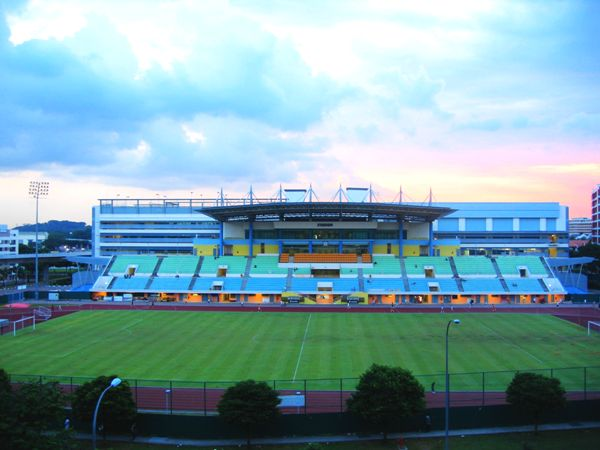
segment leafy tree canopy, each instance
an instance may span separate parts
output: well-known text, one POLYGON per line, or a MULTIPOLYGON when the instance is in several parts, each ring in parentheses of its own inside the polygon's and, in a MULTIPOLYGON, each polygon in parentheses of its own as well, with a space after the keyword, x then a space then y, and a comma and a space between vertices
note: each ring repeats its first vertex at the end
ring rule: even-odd
POLYGON ((506 390, 507 402, 522 411, 532 416, 536 433, 540 417, 543 412, 559 409, 566 404, 565 391, 558 379, 549 377, 539 374, 525 372, 521 373, 517 373, 506 390))
POLYGON ((415 415, 423 411, 425 407, 425 396, 423 387, 410 371, 397 367, 390 367, 382 365, 374 364, 361 376, 356 391, 347 401, 349 411, 358 415, 381 431, 387 436, 387 432, 395 427, 401 420, 415 415))
POLYGON ((220 416, 228 423, 240 426, 245 431, 249 446, 251 433, 278 417, 279 413, 278 406, 280 402, 277 392, 264 382, 257 382, 253 380, 248 380, 240 382, 226 390, 218 405, 218 411, 220 416))
POLYGON ((18 390, 0 391, 0 447, 17 450, 34 449, 42 450, 69 449, 74 445, 69 435, 62 429, 65 417, 66 399, 57 383, 26 383, 20 385, 18 390))
MULTIPOLYGON (((131 390, 129 385, 126 381, 122 381, 119 385, 108 390, 102 401, 98 415, 98 423, 102 423, 106 432, 123 432, 129 430, 135 419, 137 413, 131 390)), ((73 414, 79 421, 91 423, 96 405, 101 394, 110 384, 113 379, 117 377, 115 374, 111 376, 101 376, 80 386, 75 392, 72 401, 73 414)))

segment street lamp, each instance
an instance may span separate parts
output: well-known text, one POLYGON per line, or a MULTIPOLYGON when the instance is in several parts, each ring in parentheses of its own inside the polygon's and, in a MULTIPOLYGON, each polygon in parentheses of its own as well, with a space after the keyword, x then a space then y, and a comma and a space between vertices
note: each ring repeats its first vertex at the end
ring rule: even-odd
POLYGON ((449 329, 451 324, 460 324, 460 319, 449 320, 446 329, 445 352, 445 384, 446 388, 445 411, 445 450, 449 450, 449 404, 450 392, 449 385, 450 387, 449 372, 449 360, 448 343, 449 329))
POLYGON ((95 409, 93 418, 92 431, 93 449, 96 450, 96 430, 97 416, 100 405, 102 399, 105 394, 110 388, 118 386, 122 380, 117 377, 112 380, 110 384, 100 395, 95 409))
POLYGON ((36 200, 36 210, 35 233, 35 301, 39 300, 39 276, 38 253, 38 228, 39 222, 38 218, 39 206, 39 198, 44 197, 48 195, 49 186, 49 182, 37 181, 30 181, 29 188, 29 195, 36 200))

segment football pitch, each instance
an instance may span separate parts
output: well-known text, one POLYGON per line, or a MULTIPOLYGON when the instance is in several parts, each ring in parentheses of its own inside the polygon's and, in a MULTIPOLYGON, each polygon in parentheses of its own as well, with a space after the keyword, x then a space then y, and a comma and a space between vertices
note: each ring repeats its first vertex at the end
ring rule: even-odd
MULTIPOLYGON (((591 366, 600 366, 600 334, 589 336, 584 328, 548 315, 506 314, 413 314, 210 312, 132 311, 83 311, 38 324, 35 331, 28 329, 0 337, 0 366, 11 374, 23 374, 80 377, 115 374, 130 379, 197 381, 233 381, 251 378, 259 380, 291 380, 357 377, 373 363, 401 366, 419 375, 444 373, 445 337, 446 325, 450 319, 460 319, 462 324, 450 326, 450 372, 480 372, 591 366)), ((600 368, 590 372, 590 382, 599 383, 600 368)))

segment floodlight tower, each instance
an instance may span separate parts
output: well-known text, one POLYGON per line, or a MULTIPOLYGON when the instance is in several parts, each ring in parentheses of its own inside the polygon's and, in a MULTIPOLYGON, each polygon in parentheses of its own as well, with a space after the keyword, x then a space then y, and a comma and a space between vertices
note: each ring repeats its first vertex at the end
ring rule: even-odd
POLYGON ((36 200, 36 206, 35 210, 36 214, 35 225, 35 301, 39 300, 39 251, 38 237, 39 215, 39 199, 48 195, 49 187, 49 182, 39 181, 30 181, 29 188, 29 195, 36 200))

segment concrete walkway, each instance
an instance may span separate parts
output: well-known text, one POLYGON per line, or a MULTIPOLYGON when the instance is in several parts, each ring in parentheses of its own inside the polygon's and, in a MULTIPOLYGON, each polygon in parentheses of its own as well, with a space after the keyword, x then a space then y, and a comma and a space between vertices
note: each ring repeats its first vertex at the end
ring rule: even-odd
MULTIPOLYGON (((351 435, 327 436, 297 436, 277 438, 267 438, 253 439, 251 443, 261 445, 303 444, 312 443, 352 442, 363 441, 370 441, 382 439, 381 434, 371 435, 351 435)), ((140 436, 131 442, 159 445, 207 447, 238 446, 246 444, 244 439, 205 440, 182 439, 162 437, 148 437, 140 436)), ((450 436, 469 436, 508 433, 530 432, 534 429, 532 425, 511 427, 452 430, 449 432, 450 436)), ((600 422, 576 422, 567 423, 540 425, 538 431, 569 430, 600 428, 600 422)), ((429 432, 407 433, 392 433, 387 436, 391 440, 401 438, 422 438, 443 437, 445 433, 442 429, 429 432)), ((108 435, 106 441, 132 441, 130 436, 108 435)), ((91 439, 91 434, 76 434, 77 439, 91 439)), ((99 441, 102 439, 97 437, 99 441)))

